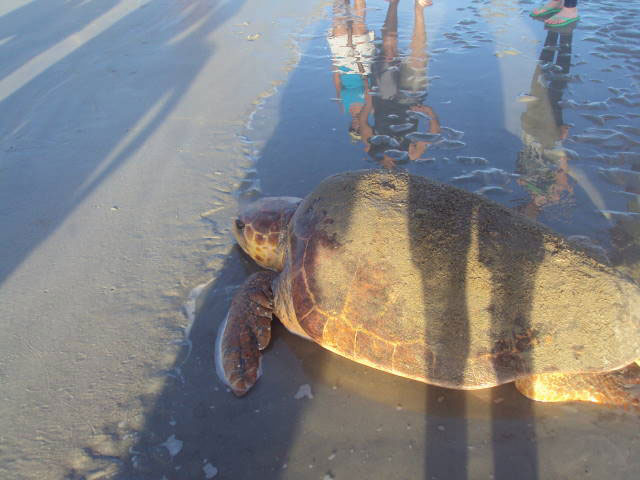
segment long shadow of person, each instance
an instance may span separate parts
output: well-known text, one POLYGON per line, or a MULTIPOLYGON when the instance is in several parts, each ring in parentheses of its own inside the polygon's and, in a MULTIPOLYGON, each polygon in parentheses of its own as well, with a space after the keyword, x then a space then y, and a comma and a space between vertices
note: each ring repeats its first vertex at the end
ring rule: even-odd
MULTIPOLYGON (((562 141, 568 137, 569 126, 565 124, 560 102, 569 80, 571 57, 572 27, 559 31, 549 30, 531 81, 531 100, 522 116, 522 149, 518 155, 516 170, 520 175, 518 182, 530 195, 530 201, 521 210, 527 217, 536 218, 543 207, 564 203, 573 192, 568 175, 568 155, 562 148, 562 141)), ((545 254, 542 235, 522 235, 521 231, 506 231, 500 224, 500 219, 494 217, 488 212, 480 212, 479 218, 482 229, 480 244, 481 261, 491 272, 492 317, 493 321, 491 335, 497 338, 512 338, 495 343, 496 376, 499 382, 502 368, 514 365, 519 372, 530 372, 535 368, 527 354, 534 334, 531 315, 536 274, 545 254)), ((518 416, 523 420, 516 431, 509 422, 501 421, 503 389, 492 389, 492 437, 495 478, 538 478, 538 459, 533 402, 523 399, 518 404, 518 416)))
POLYGON ((109 0, 96 5, 80 0, 34 0, 0 16, 0 80, 6 78, 50 48, 67 38, 71 34, 76 34, 105 14, 117 4, 117 0, 109 0), (38 24, 38 28, 32 27, 38 24))
POLYGON ((81 0, 35 0, 0 16, 0 64, 0 79, 4 79, 19 68, 67 37, 71 32, 75 33, 81 30, 114 7, 118 2, 114 0, 102 2, 97 6, 81 0), (32 25, 40 25, 35 30, 32 25))
MULTIPOLYGON (((436 383, 445 384, 453 378, 458 382, 466 368, 469 351, 470 322, 466 294, 468 255, 471 248, 471 230, 472 206, 468 201, 450 205, 445 197, 438 206, 438 200, 424 198, 431 193, 410 182, 408 198, 409 205, 422 205, 436 202, 432 218, 412 217, 408 218, 411 256, 413 262, 421 273, 423 296, 434 307, 424 312, 424 335, 437 353, 427 366, 436 383), (438 349, 455 352, 455 355, 441 355, 448 360, 444 363, 439 358, 438 349), (453 224, 452 219, 460 220, 453 224), (424 238, 427 231, 429 238, 424 238), (437 255, 432 253, 437 248, 437 255)), ((425 479, 441 478, 460 479, 468 477, 468 445, 467 398, 463 391, 446 391, 446 418, 437 414, 439 402, 443 401, 445 390, 430 385, 426 391, 425 446, 425 479)))
MULTIPOLYGON (((534 371, 534 366, 528 355, 535 335, 531 317, 536 273, 545 256, 542 234, 526 228, 510 230, 493 211, 480 209, 476 223, 479 233, 479 260, 490 272, 491 284, 490 288, 491 296, 490 312, 492 320, 490 335, 495 341, 492 351, 497 384, 504 383, 503 371, 515 371, 525 373, 534 371)), ((500 401, 503 397, 502 389, 492 389, 491 395, 492 440, 494 463, 494 479, 515 478, 538 479, 538 455, 536 443, 534 409, 530 400, 522 398, 518 405, 518 415, 522 420, 515 429, 512 423, 503 421, 503 407, 500 401)))
MULTIPOLYGON (((562 148, 562 141, 568 137, 569 126, 564 122, 560 102, 569 80, 571 57, 572 27, 559 31, 549 30, 531 81, 531 100, 522 116, 522 149, 518 155, 516 170, 520 175, 517 182, 530 193, 531 199, 521 210, 527 217, 536 218, 543 207, 565 203, 573 191, 568 175, 568 155, 562 148)), ((480 249, 482 262, 491 271, 492 311, 493 324, 491 334, 496 338, 505 338, 505 331, 510 331, 511 341, 501 341, 495 345, 497 378, 500 382, 500 370, 514 362, 519 364, 515 367, 522 372, 533 371, 534 367, 527 355, 533 330, 530 317, 532 307, 535 276, 545 254, 542 236, 522 236, 520 231, 506 232, 489 212, 481 212, 479 217, 483 230, 480 249), (499 241, 502 235, 510 236, 509 241, 499 241)), ((521 478, 538 478, 538 459, 533 402, 523 399, 518 404, 518 416, 523 419, 517 430, 510 423, 501 420, 505 387, 492 390, 492 437, 495 479, 513 478, 516 474, 521 478)))
MULTIPOLYGON (((238 10, 242 4, 224 5, 196 2, 171 29, 166 26, 167 6, 157 1, 150 1, 142 7, 128 9, 124 5, 110 17, 104 5, 72 5, 64 7, 77 9, 65 23, 73 30, 81 30, 98 17, 102 22, 87 33, 64 44, 62 50, 51 53, 38 64, 7 84, 0 92, 0 106, 4 114, 0 120, 0 141, 7 158, 19 159, 21 167, 5 171, 1 180, 0 201, 7 209, 1 220, 3 234, 0 249, 7 251, 0 266, 0 285, 4 282, 26 257, 58 227, 70 213, 106 179, 124 165, 162 124, 178 104, 208 59, 215 54, 215 47, 205 39, 238 10), (32 75, 49 60, 54 61, 36 75, 32 75), (134 63, 131 58, 144 57, 146 62, 134 63), (18 193, 13 186, 25 184, 18 193), (172 67, 181 61, 179 69, 172 67), (67 54, 58 59, 60 52, 67 54)), ((34 2, 1 18, 0 25, 12 19, 17 23, 25 16, 34 14, 32 7, 42 2, 34 2)), ((0 47, 0 51, 26 59, 19 36, 0 47)), ((59 39, 59 31, 53 30, 48 41, 36 42, 38 48, 27 49, 30 56, 36 56, 59 39)))
MULTIPOLYGON (((408 220, 412 260, 420 272, 425 306, 424 314, 425 336, 434 353, 427 361, 428 377, 433 384, 458 388, 470 388, 479 381, 483 385, 501 384, 513 380, 514 372, 527 373, 534 370, 527 357, 534 337, 530 320, 536 271, 544 258, 544 247, 539 233, 495 205, 483 203, 471 196, 446 192, 442 195, 414 180, 409 183, 409 205, 429 205, 428 211, 417 209, 408 220)), ((431 387, 427 392, 426 445, 426 478, 468 478, 468 399, 463 391, 447 393, 447 418, 440 418, 435 412, 443 390, 431 387)), ((496 400, 503 395, 503 389, 492 389, 491 418, 495 478, 513 478, 514 474, 526 478, 537 478, 537 452, 529 431, 518 421, 504 421, 505 413, 496 400)), ((516 412, 532 427, 533 421, 526 400, 524 411, 516 412)))

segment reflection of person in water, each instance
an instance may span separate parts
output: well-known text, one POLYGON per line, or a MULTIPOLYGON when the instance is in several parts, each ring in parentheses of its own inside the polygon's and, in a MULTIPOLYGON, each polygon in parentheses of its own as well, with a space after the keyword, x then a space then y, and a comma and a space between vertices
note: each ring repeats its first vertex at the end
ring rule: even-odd
POLYGON ((569 182, 567 153, 562 147, 562 141, 568 137, 569 127, 564 121, 560 101, 568 82, 571 57, 572 31, 561 32, 549 30, 547 34, 546 41, 532 79, 529 103, 521 118, 522 124, 523 147, 518 156, 516 171, 520 176, 518 183, 528 191, 531 197, 530 201, 524 208, 524 213, 529 216, 535 218, 543 207, 563 202, 573 194, 573 187, 569 182))
MULTIPOLYGON (((426 34, 424 18, 424 8, 432 2, 416 0, 414 7, 414 22, 409 55, 399 58, 398 49, 398 0, 390 0, 388 10, 382 30, 382 48, 378 53, 372 67, 373 84, 377 89, 372 101, 374 124, 371 134, 381 135, 389 138, 389 143, 381 142, 375 145, 369 142, 370 138, 363 135, 366 150, 375 159, 380 160, 385 167, 392 167, 397 159, 385 153, 391 150, 397 152, 407 152, 408 159, 415 160, 421 156, 431 142, 417 139, 409 134, 417 131, 420 116, 429 120, 429 133, 440 133, 439 119, 432 108, 422 104, 426 97, 428 84, 427 73, 428 56, 426 49, 426 34)), ((369 117, 361 119, 367 121, 369 117)))
POLYGON ((420 157, 431 142, 419 137, 408 135, 417 131, 420 117, 429 121, 429 133, 440 133, 440 125, 436 114, 431 107, 421 104, 426 96, 427 80, 426 72, 427 66, 426 37, 423 8, 431 4, 431 0, 415 0, 414 28, 408 57, 399 58, 398 47, 398 0, 390 0, 382 32, 382 46, 377 52, 373 45, 373 32, 368 31, 364 21, 365 1, 354 0, 353 16, 349 10, 349 1, 337 0, 334 6, 334 20, 329 42, 334 60, 334 80, 337 96, 345 113, 350 116, 349 133, 353 140, 362 141, 366 152, 387 167, 392 167, 397 159, 389 156, 384 153, 394 151, 414 160, 420 157), (371 94, 370 82, 377 92, 371 94), (371 126, 369 119, 372 114, 374 122, 371 126), (369 140, 377 136, 375 144, 369 140))
POLYGON ((336 96, 339 100, 341 109, 351 117, 350 134, 356 141, 361 138, 359 117, 367 102, 371 102, 369 95, 369 76, 371 72, 371 60, 376 49, 373 44, 374 32, 367 29, 365 21, 365 12, 366 4, 365 0, 354 0, 353 10, 349 0, 335 0, 333 11, 333 24, 328 40, 332 52, 334 73, 333 77, 336 90, 336 96))

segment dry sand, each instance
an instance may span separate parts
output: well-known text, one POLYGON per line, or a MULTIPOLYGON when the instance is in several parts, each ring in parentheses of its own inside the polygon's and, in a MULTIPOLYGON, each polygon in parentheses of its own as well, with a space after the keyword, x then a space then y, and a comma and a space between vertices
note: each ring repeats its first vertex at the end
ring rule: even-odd
MULTIPOLYGON (((288 37, 312 14, 316 2, 116 0, 100 1, 6 0, 0 6, 0 307, 0 478, 56 478, 84 468, 88 453, 79 449, 99 442, 105 425, 139 424, 179 353, 180 327, 188 324, 180 309, 191 287, 216 273, 216 255, 226 254, 232 245, 224 230, 236 203, 232 194, 248 163, 234 139, 260 95, 272 88, 272 81, 285 78, 285 64, 295 56, 288 37)), ((120 455, 107 449, 100 455, 120 455)))

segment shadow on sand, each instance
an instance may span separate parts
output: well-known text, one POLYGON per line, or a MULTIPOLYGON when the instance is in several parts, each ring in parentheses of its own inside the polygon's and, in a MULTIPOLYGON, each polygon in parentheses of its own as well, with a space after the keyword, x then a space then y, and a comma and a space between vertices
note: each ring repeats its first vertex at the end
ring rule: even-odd
POLYGON ((152 0, 140 7, 120 4, 113 21, 102 16, 118 2, 35 1, 0 17, 0 33, 9 40, 0 45, 0 82, 11 79, 0 92, 0 145, 5 157, 0 187, 1 225, 0 252, 4 252, 0 272, 0 284, 66 219, 69 214, 107 178, 125 164, 166 119, 179 102, 209 58, 217 52, 206 38, 239 10, 243 2, 194 1, 188 9, 160 0, 152 0), (33 69, 23 72, 24 78, 10 78, 23 64, 45 53, 34 69, 47 67, 31 78, 33 69), (43 16, 48 18, 37 24, 52 27, 27 34, 28 23, 43 16), (74 39, 73 34, 91 26, 82 38, 74 39), (91 32, 105 28, 94 37, 91 32), (93 25, 100 18, 99 26, 93 25))

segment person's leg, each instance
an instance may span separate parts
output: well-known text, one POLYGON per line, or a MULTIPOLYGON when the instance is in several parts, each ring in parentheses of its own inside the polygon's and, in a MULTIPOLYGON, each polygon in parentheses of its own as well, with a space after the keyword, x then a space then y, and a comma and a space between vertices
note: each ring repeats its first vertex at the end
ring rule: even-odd
POLYGON ((336 37, 346 35, 348 31, 347 22, 349 4, 342 0, 335 0, 333 7, 333 20, 332 31, 331 36, 336 37))
POLYGON ((365 35, 368 31, 365 21, 366 1, 364 0, 354 0, 353 15, 353 35, 365 35))
POLYGON ((548 29, 544 47, 541 51, 540 57, 540 61, 544 64, 545 63, 553 62, 555 57, 555 53, 558 45, 559 33, 556 31, 549 30, 548 29))
POLYGON ((425 73, 427 62, 427 42, 424 17, 424 8, 425 6, 424 1, 416 0, 414 11, 414 24, 412 37, 410 47, 409 65, 415 70, 419 72, 425 73))
POLYGON ((563 4, 563 0, 551 0, 540 7, 534 9, 531 13, 531 15, 536 17, 558 12, 562 8, 563 4))
POLYGON ((560 11, 556 14, 544 21, 546 24, 551 25, 561 24, 565 22, 570 19, 574 19, 578 18, 577 0, 565 0, 564 5, 560 11))
POLYGON ((572 45, 572 32, 567 33, 551 32, 549 33, 556 33, 559 37, 559 49, 555 64, 562 68, 561 75, 553 75, 548 85, 549 99, 552 108, 555 121, 561 132, 560 138, 563 140, 568 136, 568 128, 563 119, 563 110, 561 104, 562 97, 569 81, 569 74, 571 65, 572 45))
POLYGON ((384 57, 386 62, 390 62, 397 56, 397 31, 398 25, 397 12, 399 0, 390 0, 384 24, 382 28, 383 46, 384 57))

